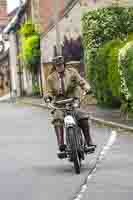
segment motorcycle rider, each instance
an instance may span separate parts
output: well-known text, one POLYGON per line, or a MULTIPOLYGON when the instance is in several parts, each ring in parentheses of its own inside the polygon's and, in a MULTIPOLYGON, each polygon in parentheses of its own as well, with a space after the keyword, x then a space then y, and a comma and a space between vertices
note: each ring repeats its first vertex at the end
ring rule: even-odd
MULTIPOLYGON (((44 98, 45 102, 51 102, 52 100, 57 101, 69 98, 77 97, 78 98, 80 97, 80 93, 81 89, 85 91, 87 94, 90 90, 90 87, 88 83, 83 79, 75 69, 67 67, 65 67, 64 57, 62 56, 57 56, 53 58, 53 71, 49 76, 47 81, 48 85, 48 88, 46 96, 44 98)), ((64 143, 64 129, 63 125, 64 121, 64 112, 60 110, 53 110, 52 113, 52 123, 54 126, 55 133, 56 133, 59 150, 57 154, 59 155, 60 153, 65 151, 66 146, 64 143)), ((90 148, 91 147, 95 149, 96 145, 93 144, 90 133, 90 129, 89 125, 88 120, 89 117, 87 113, 80 108, 76 110, 76 117, 79 124, 79 126, 82 130, 84 137, 86 141, 86 150, 89 150, 90 148)))

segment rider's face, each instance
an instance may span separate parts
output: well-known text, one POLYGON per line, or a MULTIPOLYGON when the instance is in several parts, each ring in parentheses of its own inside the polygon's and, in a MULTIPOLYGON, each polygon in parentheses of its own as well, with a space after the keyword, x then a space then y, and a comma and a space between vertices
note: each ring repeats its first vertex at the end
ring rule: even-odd
POLYGON ((64 64, 60 64, 55 66, 56 67, 56 71, 59 73, 63 72, 64 70, 64 64))

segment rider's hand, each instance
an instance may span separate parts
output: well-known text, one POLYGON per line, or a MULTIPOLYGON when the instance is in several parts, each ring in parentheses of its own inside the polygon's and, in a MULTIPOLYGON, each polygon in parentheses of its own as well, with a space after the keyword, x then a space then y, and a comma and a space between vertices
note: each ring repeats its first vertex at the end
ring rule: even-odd
POLYGON ((44 99, 45 103, 50 103, 52 101, 52 97, 48 96, 45 96, 44 99))
POLYGON ((128 101, 127 99, 128 103, 132 103, 133 101, 133 99, 132 98, 128 98, 128 101))
POLYGON ((85 94, 88 95, 92 95, 93 93, 91 89, 87 89, 86 91, 85 89, 85 94))
POLYGON ((90 89, 88 90, 86 90, 84 94, 85 95, 91 95, 92 97, 96 97, 95 96, 94 92, 90 89))

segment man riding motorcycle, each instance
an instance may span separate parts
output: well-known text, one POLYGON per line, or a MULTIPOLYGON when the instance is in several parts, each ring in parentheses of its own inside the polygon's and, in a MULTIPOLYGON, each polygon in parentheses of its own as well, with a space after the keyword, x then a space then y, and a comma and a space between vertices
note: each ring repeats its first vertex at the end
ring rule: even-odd
MULTIPOLYGON (((81 89, 85 91, 87 94, 90 90, 90 86, 89 85, 80 75, 75 69, 67 67, 65 67, 64 57, 62 56, 58 56, 53 59, 53 66, 54 70, 53 71, 49 76, 47 81, 48 85, 48 89, 47 94, 44 99, 46 103, 53 101, 57 101, 69 98, 79 98, 81 89)), ((64 112, 60 110, 53 110, 52 113, 52 124, 54 125, 54 129, 57 137, 57 141, 59 149, 58 155, 59 157, 59 154, 65 151, 66 146, 64 142, 64 126, 63 128, 64 122, 64 112)), ((89 150, 90 148, 91 147, 95 149, 96 145, 93 144, 92 141, 90 133, 90 129, 89 125, 88 120, 89 117, 87 113, 80 108, 81 109, 77 109, 76 114, 76 118, 83 133, 86 142, 86 146, 85 148, 89 150)))

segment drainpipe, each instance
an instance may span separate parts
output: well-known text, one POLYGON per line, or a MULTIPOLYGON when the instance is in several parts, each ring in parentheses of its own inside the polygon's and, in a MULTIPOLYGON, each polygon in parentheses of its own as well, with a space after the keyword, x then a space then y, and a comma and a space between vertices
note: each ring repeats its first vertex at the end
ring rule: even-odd
POLYGON ((11 78, 11 82, 12 94, 13 96, 17 96, 17 55, 16 57, 17 53, 16 39, 15 35, 16 36, 14 32, 12 30, 9 34, 9 38, 10 46, 9 50, 10 60, 10 71, 11 75, 10 73, 11 78))
MULTIPOLYGON (((18 76, 19 88, 19 96, 23 96, 23 89, 22 78, 22 74, 23 74, 21 65, 20 58, 18 58, 18 73, 17 71, 18 76)), ((20 53, 20 48, 19 37, 16 32, 16 36, 17 50, 17 55, 21 54, 20 53)))

